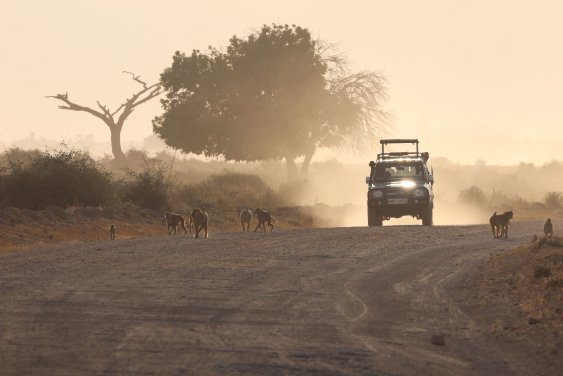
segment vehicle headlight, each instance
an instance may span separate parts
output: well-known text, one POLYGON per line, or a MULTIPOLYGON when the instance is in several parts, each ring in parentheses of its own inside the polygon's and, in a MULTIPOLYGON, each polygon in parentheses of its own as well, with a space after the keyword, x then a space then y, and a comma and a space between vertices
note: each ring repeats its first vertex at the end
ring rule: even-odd
POLYGON ((375 198, 382 198, 383 196, 383 192, 378 190, 370 192, 372 193, 372 197, 375 198))
POLYGON ((414 192, 414 197, 422 197, 426 196, 426 190, 424 189, 415 189, 414 192))

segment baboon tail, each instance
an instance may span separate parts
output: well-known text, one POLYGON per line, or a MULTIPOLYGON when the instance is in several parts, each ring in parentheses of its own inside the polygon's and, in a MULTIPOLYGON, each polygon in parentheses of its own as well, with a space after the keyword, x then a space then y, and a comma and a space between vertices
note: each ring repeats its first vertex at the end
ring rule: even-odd
POLYGON ((249 206, 246 206, 246 210, 248 211, 249 210, 249 206))
POLYGON ((276 221, 274 217, 272 216, 271 215, 271 219, 274 223, 276 221))

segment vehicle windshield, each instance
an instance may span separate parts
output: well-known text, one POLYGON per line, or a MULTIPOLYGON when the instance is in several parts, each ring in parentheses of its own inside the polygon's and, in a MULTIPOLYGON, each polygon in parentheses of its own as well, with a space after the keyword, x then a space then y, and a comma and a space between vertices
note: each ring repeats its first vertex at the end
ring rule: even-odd
POLYGON ((414 163, 408 164, 400 163, 402 164, 378 164, 376 168, 375 175, 375 181, 390 181, 408 179, 423 179, 423 168, 421 164, 414 163))

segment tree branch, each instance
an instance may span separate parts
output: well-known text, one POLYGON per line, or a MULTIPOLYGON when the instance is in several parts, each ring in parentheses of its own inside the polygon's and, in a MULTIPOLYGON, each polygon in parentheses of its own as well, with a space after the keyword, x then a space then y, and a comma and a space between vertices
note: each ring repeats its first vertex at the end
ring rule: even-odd
POLYGON ((138 102, 134 103, 132 107, 135 107, 159 95, 162 93, 161 86, 157 84, 155 84, 151 86, 146 89, 150 89, 154 87, 156 88, 148 95, 148 96, 143 99, 139 100, 138 102))
POLYGON ((112 114, 111 116, 109 109, 105 106, 102 106, 98 100, 97 103, 100 108, 101 108, 104 113, 106 117, 111 118, 112 118, 112 114))
POLYGON ((133 80, 134 80, 140 83, 144 86, 145 90, 147 88, 146 83, 140 80, 140 76, 139 74, 136 78, 134 74, 134 73, 126 71, 123 71, 123 73, 127 73, 132 75, 133 80))
POLYGON ((140 80, 140 76, 136 76, 131 72, 123 71, 123 73, 131 74, 133 79, 143 85, 143 88, 137 93, 132 95, 131 99, 126 99, 125 103, 121 104, 113 114, 109 108, 98 101, 96 103, 102 112, 97 111, 86 107, 75 104, 68 100, 68 93, 62 94, 58 94, 55 96, 46 96, 46 98, 54 98, 62 101, 68 105, 66 106, 59 106, 59 109, 87 112, 101 119, 109 126, 113 126, 117 125, 122 126, 127 117, 133 112, 134 108, 161 94, 162 92, 161 85, 158 83, 149 86, 144 82, 140 80), (122 110, 123 110, 116 123, 114 117, 122 110), (150 92, 145 98, 139 99, 142 95, 150 91, 150 92))
POLYGON ((113 113, 111 115, 112 117, 120 111, 125 105, 126 104, 121 104, 119 108, 113 113))
POLYGON ((105 115, 99 112, 88 107, 81 106, 72 102, 68 100, 68 93, 64 94, 58 94, 54 96, 46 96, 46 98, 54 98, 62 101, 68 105, 66 106, 58 105, 59 109, 87 112, 103 120, 107 123, 107 119, 105 115))

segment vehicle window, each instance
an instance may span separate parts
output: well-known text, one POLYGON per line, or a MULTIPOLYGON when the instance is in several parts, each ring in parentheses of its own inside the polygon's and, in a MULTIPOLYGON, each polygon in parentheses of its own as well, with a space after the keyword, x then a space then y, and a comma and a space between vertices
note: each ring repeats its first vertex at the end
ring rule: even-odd
POLYGON ((399 164, 397 165, 379 165, 376 167, 375 180, 382 181, 390 180, 413 179, 424 178, 422 165, 414 164, 399 164))

